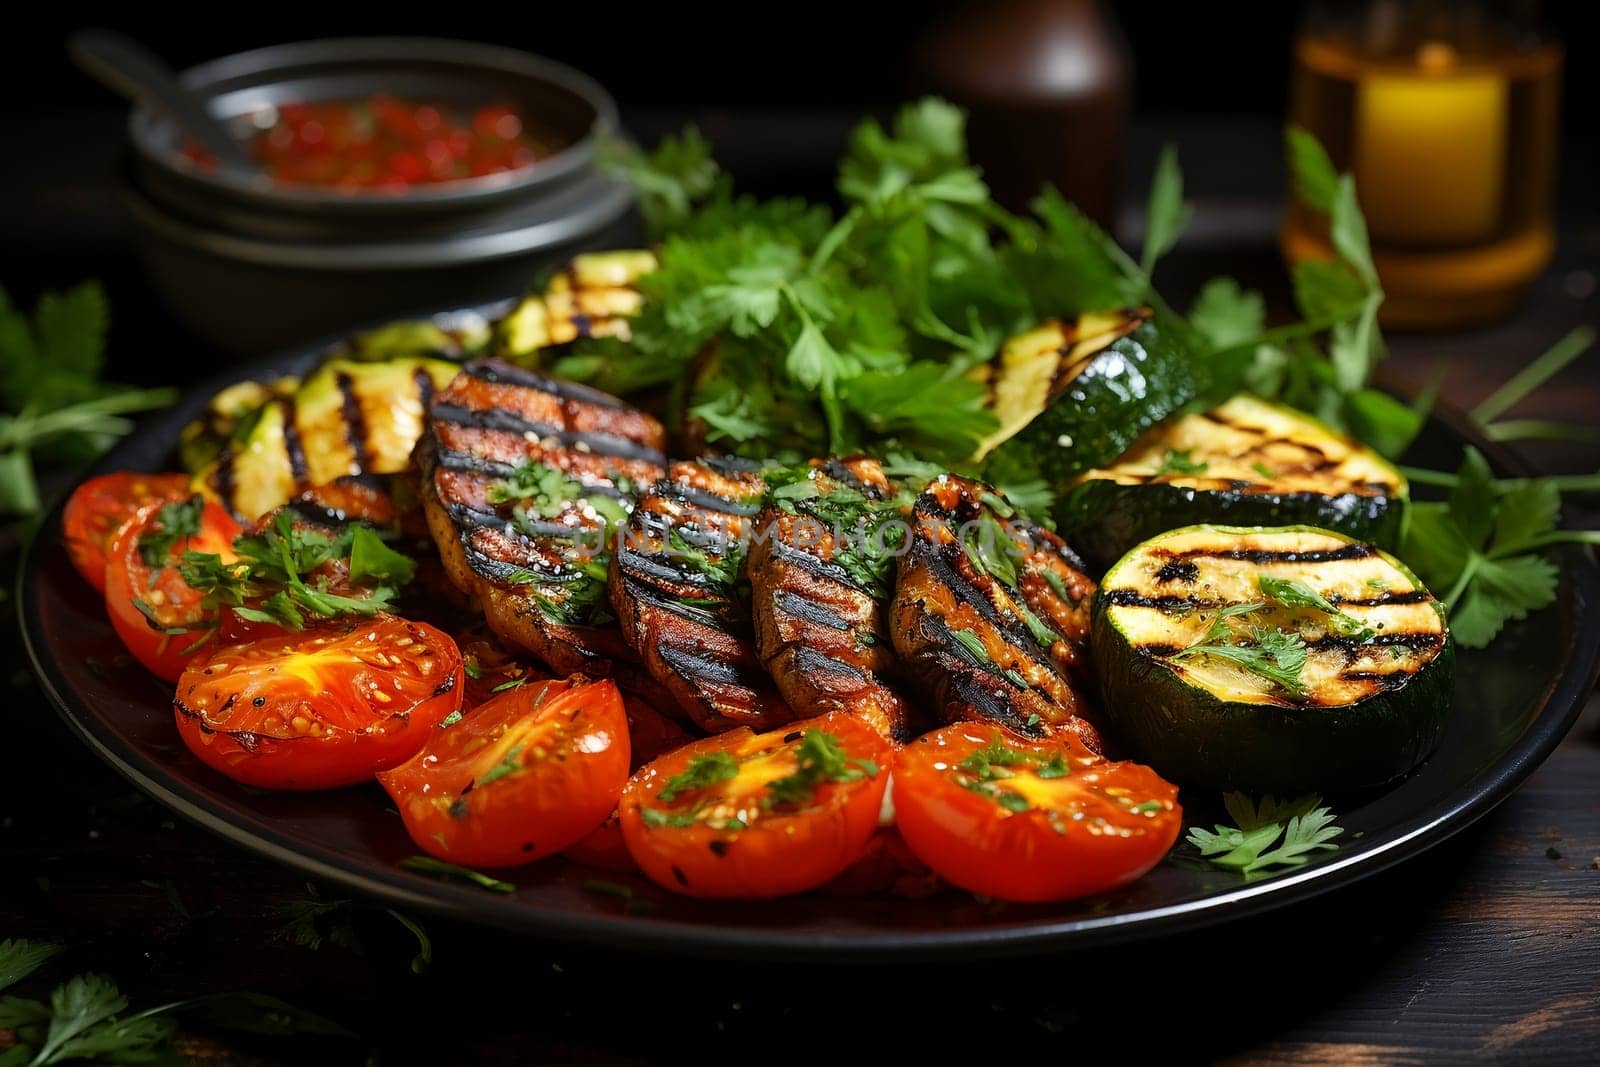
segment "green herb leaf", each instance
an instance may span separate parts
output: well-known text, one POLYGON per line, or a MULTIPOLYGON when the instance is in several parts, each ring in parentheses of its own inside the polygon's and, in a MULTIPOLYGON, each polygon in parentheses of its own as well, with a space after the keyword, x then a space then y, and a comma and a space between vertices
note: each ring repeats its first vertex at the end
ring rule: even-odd
POLYGON ((1333 822, 1335 817, 1318 796, 1307 796, 1283 804, 1268 795, 1257 807, 1242 793, 1231 793, 1224 796, 1225 806, 1238 825, 1234 827, 1218 824, 1211 832, 1197 826, 1189 830, 1188 841, 1212 864, 1250 876, 1275 868, 1303 866, 1314 852, 1337 849, 1332 841, 1344 831, 1333 822))
POLYGON ((820 784, 849 782, 875 777, 880 769, 870 761, 849 759, 840 741, 833 735, 816 729, 807 729, 796 749, 797 769, 791 774, 775 779, 768 784, 768 795, 765 801, 768 805, 798 806, 810 802, 820 784))
POLYGON ((1139 270, 1148 278, 1152 275, 1157 260, 1174 246, 1192 218, 1193 208, 1183 200, 1183 181, 1175 146, 1169 144, 1164 147, 1159 157, 1148 200, 1145 237, 1139 270))
POLYGON ((1339 192, 1339 175, 1323 147, 1315 137, 1300 127, 1291 125, 1286 130, 1286 146, 1290 172, 1296 196, 1305 205, 1325 214, 1332 212, 1339 192))
POLYGON ((1190 450, 1175 450, 1168 448, 1151 477, 1160 477, 1173 474, 1204 474, 1210 465, 1203 461, 1193 461, 1190 450))
POLYGON ((1283 579, 1260 573, 1258 577, 1258 586, 1264 595, 1282 605, 1291 608, 1309 608, 1327 614, 1340 633, 1356 636, 1358 640, 1368 640, 1376 634, 1359 620, 1343 612, 1322 594, 1298 579, 1283 579))
POLYGON ((1188 315, 1190 325, 1215 348, 1221 349, 1253 338, 1262 331, 1265 321, 1265 304, 1261 294, 1253 290, 1241 290, 1233 278, 1220 277, 1209 280, 1201 290, 1188 315))
POLYGON ((739 762, 725 750, 694 756, 684 771, 670 777, 665 786, 657 795, 662 802, 670 803, 686 792, 704 788, 737 777, 739 762))
POLYGON ((1560 496, 1552 480, 1511 481, 1502 491, 1480 453, 1468 447, 1446 503, 1422 502, 1412 505, 1403 548, 1404 556, 1431 589, 1444 591, 1451 631, 1458 643, 1471 649, 1487 645, 1509 621, 1522 619, 1555 601, 1558 581, 1557 567, 1541 555, 1542 548, 1563 536, 1556 532, 1560 496))
POLYGON ((370 580, 397 585, 408 584, 414 576, 415 564, 409 557, 389 547, 375 531, 363 525, 358 525, 353 528, 349 557, 349 572, 352 583, 370 580))
POLYGON ((1271 627, 1254 627, 1245 635, 1235 634, 1228 622, 1233 618, 1258 611, 1265 606, 1263 602, 1229 605, 1217 613, 1207 634, 1199 642, 1168 657, 1171 661, 1201 656, 1227 660, 1267 680, 1292 697, 1304 692, 1299 679, 1308 657, 1305 642, 1298 632, 1284 632, 1271 627), (1235 643, 1234 638, 1244 636, 1246 643, 1235 643))
POLYGON ((62 950, 59 945, 22 939, 7 939, 0 942, 0 992, 21 981, 62 950))
POLYGON ((516 887, 512 884, 474 870, 428 856, 416 855, 400 861, 399 866, 412 871, 468 881, 485 889, 495 892, 509 894, 515 891, 516 887))
POLYGON ((476 786, 486 786, 502 778, 520 771, 523 767, 522 746, 513 746, 500 761, 487 771, 475 781, 476 786))
POLYGON ((159 508, 153 521, 139 537, 137 547, 141 560, 146 567, 158 570, 164 568, 173 549, 181 542, 198 535, 200 531, 200 518, 204 504, 203 498, 196 494, 185 501, 164 504, 159 508))

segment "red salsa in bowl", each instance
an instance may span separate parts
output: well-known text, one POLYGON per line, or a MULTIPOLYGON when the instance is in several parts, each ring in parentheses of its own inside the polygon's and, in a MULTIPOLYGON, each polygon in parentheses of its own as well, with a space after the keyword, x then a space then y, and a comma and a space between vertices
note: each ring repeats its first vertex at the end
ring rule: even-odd
MULTIPOLYGON (((531 126, 517 108, 503 103, 481 105, 470 110, 414 101, 386 94, 374 94, 363 100, 296 103, 258 110, 247 118, 254 129, 248 148, 267 175, 279 182, 355 193, 373 191, 399 194, 414 186, 471 179, 525 168, 558 152, 565 144, 531 126)), ((208 170, 215 162, 197 145, 187 144, 183 154, 208 170)))

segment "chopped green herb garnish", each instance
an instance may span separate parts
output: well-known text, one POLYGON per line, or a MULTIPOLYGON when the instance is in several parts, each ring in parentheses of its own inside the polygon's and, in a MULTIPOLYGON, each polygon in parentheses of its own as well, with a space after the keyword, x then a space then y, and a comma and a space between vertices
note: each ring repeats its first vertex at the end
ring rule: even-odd
POLYGON ((146 567, 158 570, 166 567, 172 551, 179 543, 200 534, 200 519, 204 505, 203 498, 197 494, 184 501, 164 504, 157 511, 153 521, 138 538, 137 547, 141 560, 146 567))
POLYGON ((475 780, 475 786, 485 786, 502 778, 515 773, 523 769, 523 762, 521 758, 522 746, 513 746, 497 764, 475 780))
POLYGON ((495 686, 491 690, 492 693, 498 693, 521 687, 526 684, 529 679, 525 676, 510 679, 495 686))
POLYGON ((1258 584, 1262 593, 1283 606, 1294 608, 1310 608, 1324 613, 1329 616, 1340 633, 1364 642, 1375 636, 1375 631, 1367 627, 1359 620, 1343 612, 1323 595, 1302 581, 1295 579, 1282 579, 1263 574, 1258 576, 1258 584))
POLYGON ((440 722, 440 728, 446 728, 452 726, 461 721, 464 716, 460 709, 453 711, 440 722))
POLYGON ((733 756, 723 750, 694 756, 685 770, 669 778, 665 787, 657 795, 660 800, 670 803, 686 792, 707 787, 737 777, 739 764, 733 756))
POLYGON ((796 806, 809 801, 822 783, 842 783, 877 777, 880 769, 873 761, 849 758, 836 736, 819 730, 807 729, 796 749, 797 770, 791 774, 769 782, 766 804, 796 806))
POLYGON ((1193 460, 1191 450, 1176 450, 1168 448, 1152 476, 1157 477, 1174 474, 1203 474, 1208 468, 1208 462, 1193 460))
POLYGON ((688 813, 669 812, 662 809, 643 807, 640 809, 642 821, 646 826, 654 828, 669 827, 682 828, 695 825, 697 821, 696 814, 692 812, 688 813))
POLYGON ((1293 697, 1303 694, 1300 676, 1307 660, 1306 643, 1299 633, 1288 633, 1269 627, 1252 628, 1245 644, 1232 643, 1231 636, 1225 625, 1219 634, 1215 623, 1212 630, 1202 641, 1168 657, 1173 660, 1204 656, 1228 660, 1265 679, 1293 697))
POLYGON ((296 525, 292 512, 281 509, 263 529, 237 537, 232 546, 239 559, 225 564, 217 553, 184 552, 178 567, 185 584, 203 593, 202 608, 208 618, 215 619, 221 606, 229 606, 245 620, 275 624, 294 631, 302 628, 309 618, 331 618, 346 615, 370 616, 390 608, 400 586, 411 579, 412 562, 385 546, 372 530, 353 524, 335 533, 296 525), (363 543, 360 575, 352 562, 351 578, 360 596, 329 592, 325 579, 308 580, 314 571, 333 560, 352 558, 358 537, 363 543))
POLYGON ((1276 472, 1261 462, 1256 462, 1251 465, 1253 470, 1264 478, 1270 480, 1276 478, 1276 472))

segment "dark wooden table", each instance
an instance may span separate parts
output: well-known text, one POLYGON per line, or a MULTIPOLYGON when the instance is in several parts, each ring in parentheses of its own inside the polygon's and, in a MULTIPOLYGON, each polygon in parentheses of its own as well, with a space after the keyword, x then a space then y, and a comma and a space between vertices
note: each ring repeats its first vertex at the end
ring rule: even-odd
MULTIPOLYGON (((416 942, 381 907, 359 901, 335 908, 321 923, 328 940, 315 950, 284 935, 285 905, 311 895, 302 878, 223 843, 142 797, 71 739, 31 684, 12 639, 3 654, 12 675, 0 752, 0 935, 50 939, 69 946, 51 977, 92 969, 115 976, 137 1008, 203 992, 244 989, 273 994, 342 1022, 362 1037, 340 1044, 185 1032, 182 1049, 198 1062, 360 1062, 376 1049, 386 1063, 842 1059, 1043 1052, 1058 1057, 1101 1045, 1188 1061, 1382 1063, 1467 1059, 1593 1061, 1600 1046, 1600 708, 1595 702, 1555 756, 1500 808, 1454 840, 1349 890, 1252 920, 1142 946, 1001 963, 882 968, 826 968, 619 955, 533 941, 427 920, 434 962, 424 975, 411 971, 416 942)), ((138 380, 171 380, 173 365, 198 367, 206 357, 155 308, 130 256, 127 231, 103 180, 116 117, 93 113, 76 129, 104 132, 103 142, 65 141, 0 194, 0 281, 19 296, 95 273, 107 280, 119 322, 114 334, 120 372, 138 380)), ((1279 184, 1273 129, 1193 125, 1140 132, 1128 169, 1142 181, 1155 148, 1170 136, 1181 143, 1199 219, 1189 249, 1164 269, 1163 288, 1175 294, 1222 270, 1283 298, 1281 267, 1272 244, 1279 184)), ((1445 399, 1467 406, 1576 323, 1600 319, 1595 273, 1600 234, 1592 198, 1592 156, 1569 157, 1560 257, 1512 321, 1468 335, 1394 338, 1389 374, 1412 385, 1446 362, 1445 399)), ((821 190, 846 127, 833 116, 783 124, 704 115, 734 168, 761 189, 821 190)), ((1600 409, 1600 355, 1591 354, 1518 412, 1595 423, 1600 409)), ((1526 451, 1545 470, 1594 470, 1600 454, 1565 445, 1526 451)), ((645 115, 637 125, 648 133, 665 125, 645 115)))

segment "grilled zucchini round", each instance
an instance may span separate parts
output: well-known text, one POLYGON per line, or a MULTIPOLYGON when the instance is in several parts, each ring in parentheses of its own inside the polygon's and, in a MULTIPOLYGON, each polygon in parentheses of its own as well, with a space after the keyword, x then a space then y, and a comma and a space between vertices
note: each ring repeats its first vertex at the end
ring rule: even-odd
POLYGON ((1061 499, 1054 514, 1058 526, 1090 561, 1104 568, 1139 543, 1166 530, 1198 522, 1251 526, 1302 524, 1334 530, 1387 549, 1397 549, 1408 491, 1407 480, 1375 451, 1300 412, 1242 394, 1210 412, 1181 416, 1153 429, 1109 467, 1087 471, 1061 499))
POLYGON ((1107 572, 1096 598, 1093 619, 1094 660, 1110 728, 1141 760, 1183 784, 1256 792, 1305 793, 1373 786, 1405 774, 1427 758, 1440 740, 1452 698, 1453 649, 1442 606, 1404 565, 1383 551, 1334 532, 1307 527, 1245 528, 1200 525, 1176 530, 1137 546, 1107 572))
POLYGON ((982 443, 974 458, 981 459, 997 447, 1037 465, 1047 478, 1057 482, 1115 459, 1155 423, 1172 415, 1196 398, 1200 382, 1193 359, 1171 330, 1157 325, 1147 309, 1081 315, 1075 320, 1052 319, 1008 341, 994 360, 974 373, 982 375, 990 392, 989 406, 999 420, 1001 428, 982 443))

